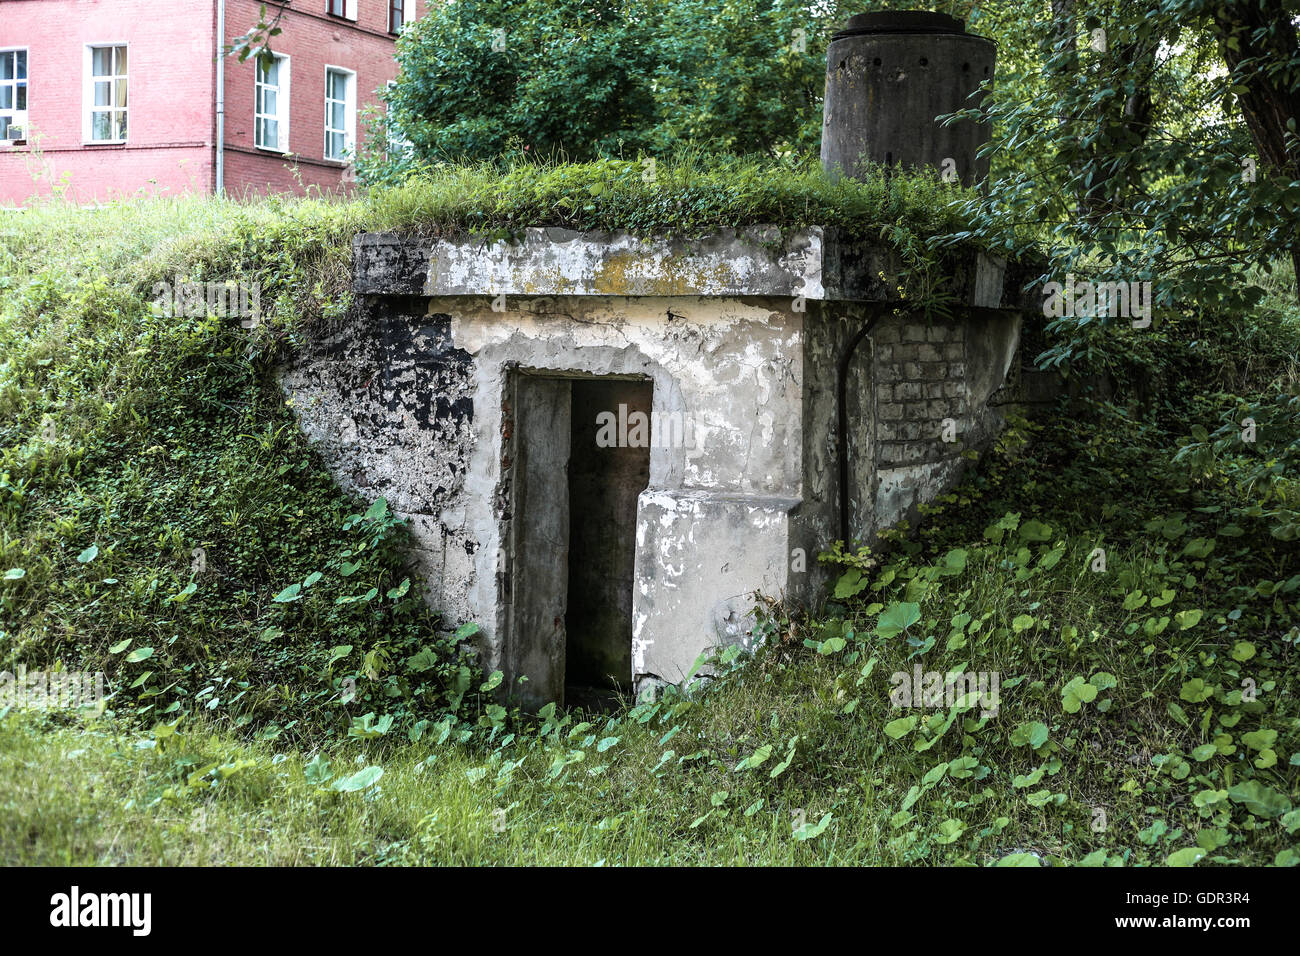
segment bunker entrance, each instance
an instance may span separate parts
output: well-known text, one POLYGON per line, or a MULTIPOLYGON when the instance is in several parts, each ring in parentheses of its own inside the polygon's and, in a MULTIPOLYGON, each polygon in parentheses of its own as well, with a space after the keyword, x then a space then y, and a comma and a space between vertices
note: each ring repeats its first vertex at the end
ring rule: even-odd
POLYGON ((549 377, 520 372, 514 375, 513 440, 515 451, 512 520, 512 621, 508 657, 512 677, 529 677, 519 690, 526 704, 536 707, 550 701, 593 708, 613 707, 632 691, 631 645, 637 497, 649 481, 650 430, 636 428, 637 421, 649 422, 653 391, 650 381, 604 377, 549 377))

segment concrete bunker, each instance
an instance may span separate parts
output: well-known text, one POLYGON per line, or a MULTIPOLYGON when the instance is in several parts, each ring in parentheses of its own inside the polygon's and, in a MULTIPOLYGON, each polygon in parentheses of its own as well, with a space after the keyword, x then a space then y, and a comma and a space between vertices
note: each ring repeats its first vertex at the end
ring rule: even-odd
MULTIPOLYGON (((964 466, 963 452, 986 441, 1002 424, 998 396, 1016 355, 1024 309, 1038 307, 1003 261, 972 248, 952 249, 942 262, 950 308, 929 316, 899 294, 905 264, 889 245, 824 226, 789 229, 761 225, 690 239, 532 226, 511 242, 364 233, 353 245, 355 307, 347 321, 318 336, 282 375, 301 421, 344 487, 370 499, 383 494, 415 534, 412 560, 428 582, 426 597, 451 623, 476 622, 479 664, 500 671, 527 706, 682 681, 704 652, 752 640, 755 593, 802 603, 819 595, 827 577, 815 556, 843 536, 866 542, 951 486, 964 466), (633 411, 650 415, 649 450, 627 441, 606 456, 594 445, 602 412, 630 431, 633 411), (689 426, 689 439, 654 441, 655 422, 689 426)), ((925 149, 904 158, 972 157, 970 130, 946 133, 922 112, 925 149)), ((834 137, 837 156, 862 156, 866 138, 891 124, 856 121, 834 137)), ((850 100, 872 87, 841 74, 835 102, 842 115, 864 116, 850 100)), ((871 70, 873 59, 838 53, 828 70, 871 70)), ((967 86, 945 80, 944 107, 959 108, 967 86)), ((880 44, 871 19, 845 42, 880 44)), ((917 56, 917 35, 895 31, 893 39, 917 56)), ((961 24, 954 21, 932 36, 947 44, 961 24)))

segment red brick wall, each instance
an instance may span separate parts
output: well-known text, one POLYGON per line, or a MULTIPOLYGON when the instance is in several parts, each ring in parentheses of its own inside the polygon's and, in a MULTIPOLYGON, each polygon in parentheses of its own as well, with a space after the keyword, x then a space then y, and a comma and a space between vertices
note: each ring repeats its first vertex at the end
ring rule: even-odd
POLYGON ((70 196, 80 202, 113 199, 143 191, 169 193, 211 188, 213 159, 214 37, 213 5, 193 0, 5 0, 0 3, 0 48, 28 48, 28 123, 31 133, 28 147, 0 146, 0 202, 17 203, 34 194, 49 194, 54 185, 65 184, 70 196), (124 145, 82 146, 84 45, 124 41, 128 46, 128 142, 124 145))
MULTIPOLYGON (((226 190, 235 195, 273 191, 300 191, 303 184, 332 189, 345 188, 350 175, 342 163, 324 160, 324 101, 326 65, 353 70, 357 75, 357 139, 364 140, 366 129, 363 114, 366 107, 379 103, 375 93, 397 74, 393 36, 387 33, 388 0, 359 0, 357 22, 327 15, 327 0, 297 0, 280 21, 284 32, 272 41, 273 50, 290 58, 289 148, 294 160, 254 146, 255 67, 251 59, 242 64, 228 58, 226 70, 226 190)), ((238 34, 246 28, 239 24, 256 22, 261 0, 227 0, 227 33, 238 34)), ((416 10, 424 11, 423 1, 416 10)))
MULTIPOLYGON (((30 146, 0 146, 0 203, 15 204, 65 184, 68 195, 79 202, 103 201, 141 193, 212 191, 215 181, 215 0, 0 0, 0 48, 28 48, 30 146), (86 43, 128 43, 129 127, 127 144, 85 146, 82 142, 83 50, 86 43)), ((302 190, 303 186, 345 187, 350 175, 342 163, 324 160, 324 66, 350 68, 357 73, 357 139, 365 138, 364 108, 377 102, 375 91, 397 75, 393 39, 387 32, 388 0, 359 0, 357 23, 328 16, 326 0, 297 0, 280 22, 284 32, 272 41, 273 49, 290 57, 290 147, 294 160, 253 146, 254 64, 226 58, 225 184, 230 195, 302 190)), ((261 0, 226 0, 226 37, 239 36, 257 22, 261 0)))

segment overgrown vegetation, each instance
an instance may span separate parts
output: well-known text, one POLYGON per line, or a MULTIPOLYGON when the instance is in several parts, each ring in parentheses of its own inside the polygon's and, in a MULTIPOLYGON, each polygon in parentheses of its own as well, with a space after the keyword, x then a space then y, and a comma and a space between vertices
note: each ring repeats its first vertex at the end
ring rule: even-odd
POLYGON ((400 558, 401 530, 383 503, 345 500, 303 440, 270 372, 314 323, 346 314, 347 241, 357 228, 494 231, 537 222, 652 229, 680 208, 677 226, 853 221, 920 240, 946 218, 934 181, 834 185, 780 174, 665 175, 658 208, 635 163, 519 169, 504 184, 471 167, 360 202, 154 203, 78 212, 40 207, 5 221, 0 381, 0 667, 53 665, 107 670, 115 696, 102 716, 0 714, 0 857, 8 862, 1149 863, 1297 863, 1300 715, 1292 688, 1300 610, 1294 464, 1300 445, 1294 316, 1174 314, 1145 331, 1083 325, 1060 363, 1073 374, 1109 371, 1121 398, 1015 427, 917 527, 889 533, 879 554, 839 552, 834 598, 811 617, 764 605, 759 622, 769 639, 750 661, 729 650, 710 678, 610 717, 545 710, 535 722, 510 713, 487 697, 498 677, 475 674, 419 595, 400 558), (262 318, 252 330, 227 317, 154 314, 154 283, 190 279, 261 283, 262 318), (897 693, 917 664, 923 673, 999 674, 997 703, 965 696, 904 708, 897 693))
POLYGON ((788 231, 815 225, 837 227, 847 235, 902 246, 960 230, 965 222, 954 214, 953 200, 964 195, 958 186, 942 183, 936 174, 878 175, 861 182, 828 179, 815 159, 766 160, 685 150, 658 162, 603 160, 575 164, 521 161, 504 168, 489 162, 433 166, 427 175, 375 193, 368 204, 373 227, 455 236, 471 231, 502 239, 527 226, 549 225, 588 230, 625 230, 638 235, 697 237, 724 229, 771 224, 788 231))
POLYGON ((404 728, 451 713, 480 713, 479 681, 457 648, 473 631, 442 632, 401 559, 402 530, 382 502, 347 501, 304 441, 272 371, 317 323, 339 321, 349 310, 350 240, 357 231, 399 229, 446 235, 504 235, 528 223, 691 234, 770 221, 788 227, 819 223, 884 237, 916 254, 924 236, 946 225, 942 185, 927 177, 861 184, 828 182, 812 167, 690 157, 660 166, 657 181, 645 182, 639 164, 607 161, 571 167, 523 164, 504 174, 487 165, 443 168, 437 175, 357 201, 298 200, 245 205, 202 200, 154 201, 77 211, 53 204, 8 214, 0 240, 0 280, 5 292, 0 329, 0 667, 60 665, 108 672, 115 688, 114 710, 153 721, 198 712, 250 725, 266 736, 343 734, 353 713, 388 714, 404 728), (209 309, 207 283, 259 289, 257 320, 209 309), (195 300, 171 301, 188 284, 205 284, 195 300))
POLYGON ((823 615, 792 620, 773 607, 760 616, 768 641, 750 661, 730 652, 716 666, 719 677, 611 717, 544 710, 539 723, 442 721, 414 743, 396 728, 312 751, 215 734, 202 719, 136 734, 102 721, 74 734, 14 714, 0 728, 0 760, 44 775, 34 788, 18 773, 0 773, 0 853, 29 862, 587 863, 970 863, 1107 865, 1298 862, 1300 718, 1293 690, 1300 586, 1294 543, 1270 534, 1268 517, 1251 514, 1251 495, 1234 482, 1194 481, 1176 459, 1179 429, 1100 405, 1087 420, 1017 425, 948 500, 938 503, 914 536, 898 531, 881 555, 851 558, 823 615), (896 706, 898 689, 918 664, 923 672, 998 672, 996 706, 974 695, 914 708, 896 706))

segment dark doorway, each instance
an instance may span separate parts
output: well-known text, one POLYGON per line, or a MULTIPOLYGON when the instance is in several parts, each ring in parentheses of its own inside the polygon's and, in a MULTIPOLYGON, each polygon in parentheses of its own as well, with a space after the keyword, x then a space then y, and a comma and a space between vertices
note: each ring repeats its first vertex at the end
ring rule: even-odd
POLYGON ((637 498, 649 481, 649 426, 637 431, 636 421, 649 422, 653 386, 649 382, 620 380, 576 380, 572 383, 569 482, 570 510, 568 597, 566 619, 566 697, 573 703, 595 706, 631 692, 631 646, 637 498), (644 437, 643 447, 622 443, 628 438, 644 437), (611 434, 620 441, 607 448, 611 434), (630 420, 634 427, 617 427, 630 420))
POLYGON ((637 497, 649 481, 651 383, 645 380, 543 376, 519 371, 513 377, 506 423, 513 435, 514 474, 511 518, 510 629, 507 648, 507 674, 528 707, 536 708, 549 701, 601 709, 621 703, 631 691, 631 643, 637 497))

